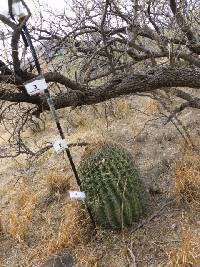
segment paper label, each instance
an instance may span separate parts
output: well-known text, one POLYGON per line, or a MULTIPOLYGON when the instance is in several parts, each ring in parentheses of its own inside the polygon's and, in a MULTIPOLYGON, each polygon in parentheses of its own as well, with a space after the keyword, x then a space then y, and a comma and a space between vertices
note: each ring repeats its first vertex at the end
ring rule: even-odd
POLYGON ((25 83, 24 84, 24 85, 26 89, 28 94, 30 95, 34 95, 39 93, 43 93, 46 88, 47 90, 47 84, 43 76, 40 75, 33 79, 25 83))
POLYGON ((63 139, 59 139, 58 141, 57 139, 53 145, 54 148, 57 153, 58 153, 66 149, 67 147, 68 149, 68 146, 65 140, 63 139))
POLYGON ((86 197, 85 192, 75 191, 69 191, 69 195, 72 200, 85 200, 86 197))

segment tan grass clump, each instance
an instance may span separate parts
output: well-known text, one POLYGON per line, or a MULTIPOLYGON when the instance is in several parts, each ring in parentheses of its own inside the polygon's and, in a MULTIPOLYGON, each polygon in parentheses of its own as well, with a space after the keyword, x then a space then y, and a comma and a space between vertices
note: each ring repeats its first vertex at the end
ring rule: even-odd
POLYGON ((193 231, 189 229, 190 230, 184 230, 182 234, 180 243, 178 247, 170 249, 169 254, 168 252, 169 262, 168 266, 173 267, 195 267, 200 266, 200 251, 199 247, 200 243, 200 234, 199 234, 195 231, 193 231))
POLYGON ((72 250, 79 244, 85 244, 88 240, 89 227, 90 225, 89 219, 86 214, 86 212, 81 202, 72 201, 67 204, 65 210, 64 218, 61 222, 60 227, 58 232, 55 236, 49 243, 49 251, 52 252, 58 252, 60 251, 64 248, 72 249, 72 250))
POLYGON ((175 193, 178 203, 186 204, 193 208, 198 209, 200 209, 200 156, 191 151, 188 151, 188 152, 180 162, 175 165, 175 193))
POLYGON ((22 192, 18 200, 18 206, 17 208, 12 210, 10 215, 9 217, 7 231, 11 236, 12 238, 17 239, 21 241, 25 239, 29 230, 29 226, 33 216, 33 213, 38 202, 38 200, 37 195, 32 194, 28 191, 23 191, 25 192, 22 192))
POLYGON ((61 194, 65 193, 69 190, 70 186, 70 177, 67 175, 66 175, 59 173, 59 170, 53 169, 55 170, 50 170, 48 174, 47 174, 45 178, 46 178, 47 185, 48 185, 50 189, 50 193, 53 197, 54 196, 57 194, 61 194))

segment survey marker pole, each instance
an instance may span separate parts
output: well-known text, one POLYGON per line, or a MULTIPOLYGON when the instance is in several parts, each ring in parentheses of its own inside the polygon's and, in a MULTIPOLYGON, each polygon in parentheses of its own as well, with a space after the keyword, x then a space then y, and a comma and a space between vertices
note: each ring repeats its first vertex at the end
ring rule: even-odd
MULTIPOLYGON (((22 28, 21 34, 26 47, 30 46, 31 53, 34 60, 37 71, 39 75, 33 79, 24 83, 24 85, 29 95, 33 95, 39 93, 44 93, 47 102, 58 131, 61 139, 54 144, 54 148, 58 151, 65 151, 67 155, 78 186, 79 186, 80 190, 82 191, 81 181, 72 157, 71 153, 67 144, 65 141, 65 136, 61 125, 55 109, 54 103, 49 91, 48 86, 43 75, 36 51, 33 45, 30 34, 25 23, 22 28)), ((16 22, 15 17, 16 15, 19 21, 24 21, 22 20, 27 16, 23 13, 27 6, 24 6, 24 2, 20 0, 8 0, 9 13, 12 19, 16 22), (15 13, 14 15, 13 8, 15 8, 15 13)), ((72 192, 71 197, 74 198, 84 200, 85 196, 84 192, 72 192)), ((85 201, 84 202, 93 226, 96 233, 96 225, 91 211, 85 201)))

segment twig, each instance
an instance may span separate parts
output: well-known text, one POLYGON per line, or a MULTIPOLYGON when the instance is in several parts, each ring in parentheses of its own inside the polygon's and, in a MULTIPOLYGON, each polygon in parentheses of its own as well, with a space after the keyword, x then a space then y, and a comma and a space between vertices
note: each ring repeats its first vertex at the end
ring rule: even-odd
POLYGON ((131 234, 135 232, 139 229, 142 228, 149 223, 156 217, 159 216, 165 207, 173 203, 174 199, 169 199, 171 200, 166 201, 159 209, 146 220, 141 223, 134 228, 131 232, 131 234))
MULTIPOLYGON (((51 144, 50 144, 48 145, 45 147, 44 147, 38 151, 36 152, 34 152, 34 154, 32 156, 37 158, 38 157, 42 155, 42 154, 46 152, 54 146, 51 144)), ((69 142, 68 147, 73 147, 78 146, 80 147, 89 145, 89 143, 87 142, 81 142, 77 143, 70 143, 69 142)))
POLYGON ((132 251, 132 247, 130 250, 130 248, 126 249, 128 250, 131 260, 131 263, 129 260, 129 267, 137 267, 136 263, 136 259, 135 256, 132 251))

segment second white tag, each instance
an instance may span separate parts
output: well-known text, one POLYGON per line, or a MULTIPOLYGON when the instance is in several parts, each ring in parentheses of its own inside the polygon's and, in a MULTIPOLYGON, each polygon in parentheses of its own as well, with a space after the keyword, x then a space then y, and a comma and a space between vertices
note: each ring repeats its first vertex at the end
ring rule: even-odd
POLYGON ((67 148, 68 148, 68 146, 65 140, 63 139, 59 139, 58 141, 57 139, 53 145, 54 148, 57 153, 59 153, 67 148))

